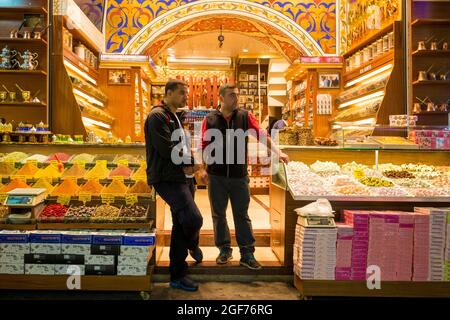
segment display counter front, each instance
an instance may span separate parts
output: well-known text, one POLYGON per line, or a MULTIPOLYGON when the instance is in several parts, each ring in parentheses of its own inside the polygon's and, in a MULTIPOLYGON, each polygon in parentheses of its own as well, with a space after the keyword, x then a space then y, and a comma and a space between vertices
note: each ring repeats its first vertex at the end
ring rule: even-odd
POLYGON ((324 198, 329 200, 336 215, 334 220, 339 221, 343 210, 379 210, 414 211, 414 207, 450 207, 450 153, 446 151, 398 150, 349 150, 314 147, 280 147, 290 156, 289 165, 279 164, 270 186, 271 248, 285 266, 293 266, 293 249, 297 219, 296 208, 302 207, 320 198, 324 198))

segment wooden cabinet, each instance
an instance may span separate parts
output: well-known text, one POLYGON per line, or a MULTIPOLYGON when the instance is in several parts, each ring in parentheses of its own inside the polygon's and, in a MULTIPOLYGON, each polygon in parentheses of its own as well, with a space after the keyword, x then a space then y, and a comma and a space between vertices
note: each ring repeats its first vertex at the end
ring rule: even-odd
POLYGON ((16 126, 21 122, 26 122, 35 125, 40 122, 49 123, 49 99, 48 95, 49 89, 48 79, 49 71, 49 50, 47 32, 43 32, 49 24, 48 0, 17 0, 15 1, 0 1, 0 50, 6 47, 17 52, 11 59, 13 67, 6 66, 0 69, 1 86, 0 91, 7 95, 5 99, 0 98, 0 118, 5 118, 6 122, 14 122, 16 126), (34 57, 35 67, 25 68, 23 55, 28 50, 34 57), (7 91, 15 93, 16 97, 12 99, 7 91), (42 32, 40 39, 34 39, 38 32, 42 32), (25 33, 30 33, 31 39, 24 38, 25 33), (11 33, 17 33, 17 37, 11 38, 11 33), (29 95, 31 98, 23 98, 29 95))

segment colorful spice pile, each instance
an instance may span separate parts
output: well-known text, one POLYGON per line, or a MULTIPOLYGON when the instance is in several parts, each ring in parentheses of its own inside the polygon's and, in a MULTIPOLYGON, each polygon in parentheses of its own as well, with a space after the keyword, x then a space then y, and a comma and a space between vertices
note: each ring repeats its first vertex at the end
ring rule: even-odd
POLYGON ((375 177, 368 177, 358 180, 363 184, 367 186, 374 187, 391 187, 395 185, 392 182, 382 179, 375 177))
POLYGON ((129 164, 130 163, 137 164, 140 160, 144 160, 140 157, 138 157, 131 155, 126 154, 116 157, 116 159, 114 161, 115 164, 122 160, 127 160, 129 164))
POLYGON ((53 191, 54 187, 47 178, 40 178, 33 186, 33 188, 42 188, 46 189, 49 194, 53 191))
POLYGON ((121 209, 114 206, 108 205, 102 205, 98 207, 92 215, 93 220, 106 221, 110 221, 117 217, 121 209))
POLYGON ((0 177, 8 177, 15 174, 16 172, 15 166, 10 163, 0 162, 0 177))
POLYGON ((51 204, 47 206, 46 206, 39 216, 39 220, 62 220, 64 217, 68 209, 67 207, 60 204, 51 204))
POLYGON ((95 161, 101 160, 105 160, 110 163, 112 163, 116 157, 116 155, 108 154, 104 154, 102 155, 97 155, 94 160, 95 161))
POLYGON ((113 170, 111 172, 109 176, 111 178, 115 176, 121 176, 127 179, 130 178, 132 171, 132 170, 125 166, 119 165, 121 166, 119 166, 113 170))
POLYGON ((70 179, 65 179, 60 185, 55 188, 51 194, 53 196, 57 196, 64 195, 73 196, 77 195, 79 191, 79 187, 74 181, 70 179))
POLYGON ((26 163, 23 167, 16 172, 16 175, 24 176, 28 178, 32 178, 39 170, 39 168, 33 164, 31 163, 26 163))
POLYGON ((65 171, 63 175, 62 176, 63 179, 68 177, 83 178, 85 175, 87 171, 85 168, 78 164, 74 164, 72 167, 65 171))
POLYGON ((146 218, 147 208, 142 206, 128 206, 126 207, 122 207, 122 208, 119 215, 118 222, 135 222, 138 220, 145 220, 146 218))
POLYGON ((68 220, 74 220, 80 222, 84 221, 88 221, 93 214, 95 212, 96 208, 95 206, 71 206, 66 214, 65 219, 68 220))
POLYGON ((91 193, 93 195, 100 195, 101 191, 102 191, 103 187, 97 180, 88 180, 84 185, 80 187, 79 192, 91 193))
POLYGON ((107 194, 124 195, 126 192, 127 194, 127 186, 121 181, 117 180, 113 180, 102 192, 102 194, 107 194))
POLYGON ((55 160, 63 162, 68 162, 69 158, 70 160, 70 155, 63 153, 56 153, 52 155, 45 161, 47 162, 51 162, 49 161, 55 160))
POLYGON ((56 179, 61 177, 62 173, 62 172, 58 166, 59 165, 50 164, 44 169, 40 169, 34 176, 35 179, 43 178, 56 179))
POLYGON ((0 189, 0 193, 6 193, 13 190, 17 188, 27 188, 31 187, 21 180, 17 179, 13 179, 10 183, 2 187, 4 188, 0 189))
POLYGON ((86 179, 105 179, 109 176, 110 172, 105 165, 101 164, 96 164, 85 176, 86 179))
POLYGON ((141 179, 139 178, 141 177, 145 177, 146 180, 146 166, 142 165, 137 171, 136 170, 132 176, 132 179, 135 180, 141 179))
POLYGON ((408 171, 404 170, 399 171, 393 170, 388 170, 390 171, 385 171, 384 170, 383 175, 389 178, 402 179, 414 179, 415 177, 413 174, 408 171))
POLYGON ((4 162, 19 162, 28 157, 28 154, 21 152, 12 152, 5 156, 3 159, 4 162))
POLYGON ((0 220, 3 219, 7 218, 7 217, 9 213, 8 207, 1 205, 0 206, 0 220))
POLYGON ((21 161, 22 163, 26 163, 28 161, 35 161, 39 163, 41 163, 45 162, 48 158, 48 156, 40 154, 35 154, 26 158, 21 161))
POLYGON ((86 163, 92 163, 95 157, 95 155, 87 154, 88 153, 84 153, 76 155, 69 161, 72 163, 76 161, 82 161, 86 163))
POLYGON ((148 195, 151 193, 152 189, 148 186, 146 182, 142 181, 137 181, 128 191, 127 193, 130 194, 144 194, 148 195))

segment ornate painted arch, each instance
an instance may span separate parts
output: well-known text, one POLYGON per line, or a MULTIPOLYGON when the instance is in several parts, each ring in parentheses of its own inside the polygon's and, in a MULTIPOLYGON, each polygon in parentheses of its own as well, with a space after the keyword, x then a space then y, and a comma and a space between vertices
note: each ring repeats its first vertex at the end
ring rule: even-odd
POLYGON ((122 51, 125 54, 138 54, 143 53, 148 46, 166 32, 177 25, 196 18, 210 16, 230 15, 242 18, 246 18, 257 21, 262 24, 274 28, 290 39, 293 44, 302 52, 306 55, 311 56, 323 56, 324 52, 317 42, 313 39, 309 33, 293 21, 275 10, 259 4, 243 0, 199 0, 173 9, 156 18, 142 28, 128 43, 122 51))

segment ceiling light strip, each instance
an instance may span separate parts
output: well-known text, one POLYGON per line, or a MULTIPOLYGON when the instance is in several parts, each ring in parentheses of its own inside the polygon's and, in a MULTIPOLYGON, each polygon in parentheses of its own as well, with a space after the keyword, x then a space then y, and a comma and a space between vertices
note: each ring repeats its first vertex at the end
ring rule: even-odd
POLYGON ((90 82, 95 85, 97 85, 97 81, 90 76, 85 72, 81 70, 77 67, 65 59, 64 61, 64 65, 73 72, 77 74, 83 78, 84 79, 90 82))
POLYGON ((353 80, 348 82, 345 86, 346 88, 370 78, 381 73, 390 69, 393 67, 393 64, 388 64, 367 74, 357 78, 353 80))
POLYGON ((339 109, 344 108, 348 106, 362 102, 366 102, 375 98, 384 96, 385 92, 382 90, 356 99, 351 100, 339 105, 338 108, 339 109))

